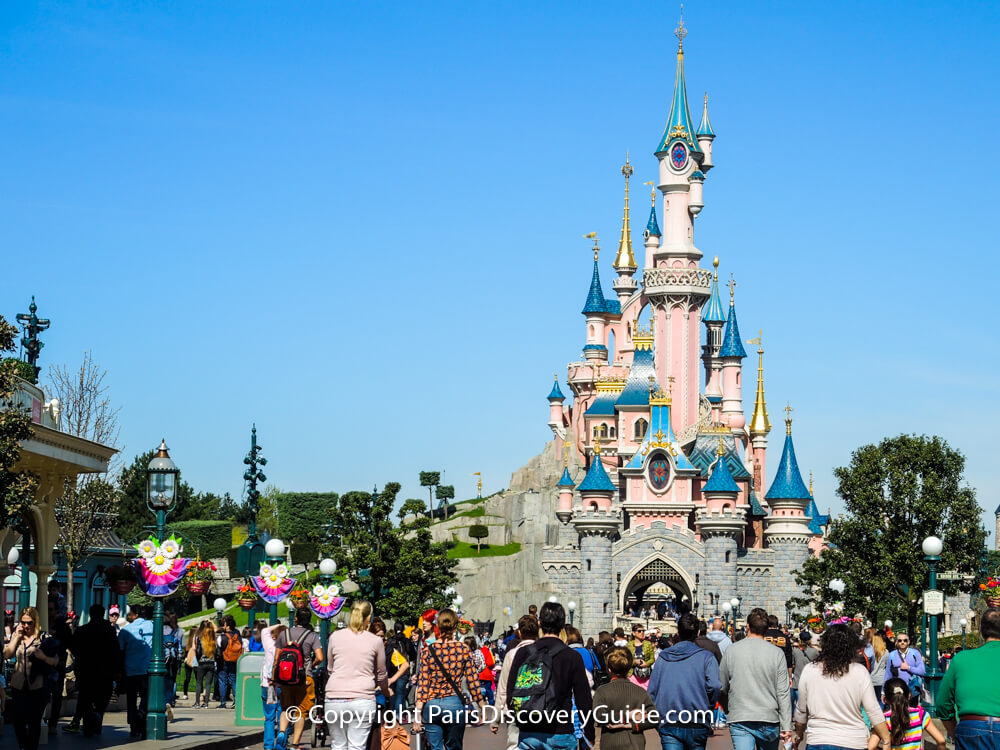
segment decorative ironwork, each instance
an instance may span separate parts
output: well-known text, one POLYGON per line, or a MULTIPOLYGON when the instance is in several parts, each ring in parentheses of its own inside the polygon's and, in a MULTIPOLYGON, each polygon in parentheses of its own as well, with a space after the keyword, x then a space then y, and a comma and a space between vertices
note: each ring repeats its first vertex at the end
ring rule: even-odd
POLYGON ((37 317, 37 306, 33 295, 29 307, 29 314, 16 314, 16 320, 24 326, 25 334, 21 340, 28 364, 32 366, 34 371, 34 382, 37 383, 40 368, 37 364, 40 352, 44 345, 38 338, 39 333, 48 329, 51 324, 51 320, 37 317))

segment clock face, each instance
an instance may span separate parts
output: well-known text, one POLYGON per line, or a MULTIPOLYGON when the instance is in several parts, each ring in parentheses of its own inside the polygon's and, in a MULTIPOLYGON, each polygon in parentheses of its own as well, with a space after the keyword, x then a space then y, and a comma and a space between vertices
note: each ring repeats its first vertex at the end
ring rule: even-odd
POLYGON ((656 454, 649 463, 647 471, 649 481, 651 486, 657 491, 661 491, 665 489, 669 483, 671 468, 670 463, 666 457, 661 454, 656 454))
POLYGON ((687 159, 687 149, 683 143, 677 142, 670 148, 670 157, 672 166, 678 170, 682 169, 686 163, 687 159))

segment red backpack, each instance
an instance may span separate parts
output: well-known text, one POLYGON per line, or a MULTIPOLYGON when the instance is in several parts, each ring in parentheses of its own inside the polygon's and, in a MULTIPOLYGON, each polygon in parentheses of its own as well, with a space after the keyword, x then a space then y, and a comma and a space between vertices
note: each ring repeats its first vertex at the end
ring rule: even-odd
MULTIPOLYGON (((278 650, 275 659, 273 680, 277 683, 291 686, 305 684, 305 662, 303 649, 297 640, 289 640, 285 646, 278 650)), ((292 632, 288 630, 289 636, 292 632)))

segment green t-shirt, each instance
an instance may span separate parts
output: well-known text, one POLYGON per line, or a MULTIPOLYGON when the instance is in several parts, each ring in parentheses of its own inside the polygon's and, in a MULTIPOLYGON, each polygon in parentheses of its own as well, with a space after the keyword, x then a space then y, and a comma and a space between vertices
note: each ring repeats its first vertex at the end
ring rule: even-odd
POLYGON ((997 687, 997 677, 1000 673, 1000 641, 989 641, 979 648, 963 651, 955 655, 940 685, 934 713, 937 718, 944 720, 956 720, 960 715, 972 714, 1000 717, 1000 691, 997 687))

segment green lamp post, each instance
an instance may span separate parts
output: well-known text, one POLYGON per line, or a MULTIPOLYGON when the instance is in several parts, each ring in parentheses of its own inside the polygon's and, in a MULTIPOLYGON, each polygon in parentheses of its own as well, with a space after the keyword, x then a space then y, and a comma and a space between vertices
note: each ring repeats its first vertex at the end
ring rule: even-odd
MULTIPOLYGON (((319 562, 319 569, 320 573, 319 580, 322 585, 327 586, 335 582, 333 577, 336 572, 337 568, 336 562, 329 558, 325 558, 319 562)), ((327 643, 329 632, 329 620, 325 618, 320 618, 320 640, 324 655, 326 653, 327 643)))
MULTIPOLYGON (((284 562, 285 548, 285 544, 280 539, 272 538, 265 544, 265 551, 266 561, 273 566, 284 562)), ((270 604, 270 614, 269 621, 272 626, 278 624, 278 607, 277 603, 270 604)))
MULTIPOLYGON (((164 607, 162 598, 157 597, 154 604, 152 656, 148 672, 148 711, 146 725, 148 738, 152 740, 166 740, 166 717, 165 686, 166 670, 163 639, 163 623, 164 607)), ((156 515, 156 538, 162 542, 166 534, 165 526, 167 513, 175 504, 179 482, 179 469, 170 458, 165 441, 161 441, 157 452, 147 467, 147 506, 156 515)))
POLYGON ((285 603, 288 610, 289 624, 289 629, 295 627, 295 621, 296 609, 293 602, 290 598, 285 600, 285 603))
POLYGON ((722 610, 725 623, 728 629, 731 625, 733 621, 732 616, 732 605, 729 601, 725 601, 722 605, 722 610))
MULTIPOLYGON (((926 673, 932 701, 932 705, 936 704, 937 693, 942 675, 940 671, 937 653, 937 613, 935 609, 929 616, 929 625, 928 629, 930 650, 929 657, 929 667, 926 673)), ((929 569, 929 592, 937 592, 937 567, 943 547, 941 539, 935 536, 929 536, 922 542, 922 550, 929 569)), ((924 598, 924 606, 927 607, 927 594, 924 598)))
POLYGON ((569 613, 570 619, 570 625, 573 626, 574 622, 574 616, 576 608, 576 602, 572 600, 568 602, 567 607, 569 613))
POLYGON ((962 649, 965 650, 966 648, 966 634, 968 625, 968 621, 964 618, 961 618, 959 622, 961 630, 962 640, 962 649))
POLYGON ((215 599, 213 604, 217 614, 217 624, 221 626, 222 622, 223 614, 227 604, 225 599, 221 597, 215 599))
POLYGON ((26 532, 23 536, 24 552, 19 551, 16 547, 12 547, 8 554, 8 564, 12 572, 20 566, 19 600, 18 603, 20 611, 29 606, 30 606, 30 573, 28 565, 28 552, 30 548, 30 539, 26 532))
POLYGON ((267 477, 259 467, 267 466, 267 459, 261 455, 262 448, 257 442, 256 428, 253 424, 251 434, 251 445, 250 450, 243 460, 247 468, 243 476, 246 486, 246 501, 250 514, 247 538, 239 548, 237 554, 237 569, 239 573, 249 576, 256 575, 260 565, 264 558, 264 546, 260 541, 257 528, 257 521, 261 493, 258 489, 258 482, 266 482, 267 477))

